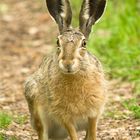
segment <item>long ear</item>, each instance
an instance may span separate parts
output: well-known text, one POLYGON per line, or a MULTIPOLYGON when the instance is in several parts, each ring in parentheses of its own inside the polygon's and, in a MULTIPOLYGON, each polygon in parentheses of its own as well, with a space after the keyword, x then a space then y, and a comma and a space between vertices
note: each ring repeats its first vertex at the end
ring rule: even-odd
POLYGON ((106 3, 106 0, 83 0, 83 2, 81 8, 79 19, 80 29, 85 36, 88 37, 91 30, 92 25, 95 24, 95 23, 102 15, 104 11, 106 3))
POLYGON ((70 5, 69 0, 46 0, 46 3, 49 11, 51 15, 55 20, 58 25, 60 33, 64 32, 68 27, 69 29, 70 23, 71 25, 72 13, 70 5))

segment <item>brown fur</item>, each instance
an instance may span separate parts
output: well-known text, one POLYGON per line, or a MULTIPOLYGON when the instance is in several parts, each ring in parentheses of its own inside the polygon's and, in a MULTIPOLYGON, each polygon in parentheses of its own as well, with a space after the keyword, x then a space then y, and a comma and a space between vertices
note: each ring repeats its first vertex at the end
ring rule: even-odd
MULTIPOLYGON (((34 124, 39 123, 39 126, 42 125, 38 120, 40 115, 39 113, 38 106, 42 106, 45 115, 46 112, 46 118, 48 117, 57 121, 63 125, 64 125, 70 122, 74 124, 76 120, 81 119, 94 118, 98 117, 101 113, 103 109, 105 102, 106 94, 105 92, 106 88, 104 76, 101 66, 99 61, 87 53, 88 54, 84 64, 85 66, 75 74, 66 74, 62 73, 58 65, 56 52, 50 56, 47 56, 38 71, 31 77, 29 79, 26 83, 25 89, 26 89, 25 95, 26 95, 30 110, 32 116, 35 120, 34 124), (33 103, 33 105, 30 105, 31 100, 33 103), (96 66, 98 62, 98 67, 96 66)), ((44 120, 42 120, 42 123, 48 123, 44 120)), ((54 132, 55 134, 55 129, 54 132)), ((42 133, 44 132, 39 132, 42 133)), ((43 140, 45 139, 40 139, 43 140)))
MULTIPOLYGON (((86 140, 96 140, 96 133, 97 121, 103 110, 104 105, 106 101, 106 82, 100 61, 94 56, 89 53, 86 49, 86 44, 87 36, 78 29, 72 29, 68 28, 70 24, 64 26, 67 28, 62 29, 58 38, 58 45, 55 51, 45 57, 42 63, 39 68, 32 76, 27 79, 25 86, 25 96, 27 100, 31 117, 31 121, 33 126, 38 134, 39 140, 47 140, 50 138, 56 140, 61 140, 65 138, 69 133, 71 140, 78 140, 77 134, 77 130, 87 129, 86 140)), ((59 18, 65 21, 69 15, 67 10, 67 14, 59 13, 60 12, 55 5, 55 4, 61 8, 64 7, 57 1, 51 1, 47 0, 48 8, 51 14, 59 25, 63 26, 66 22, 59 23, 59 18), (54 14, 56 10, 57 15, 54 14)), ((68 0, 66 5, 70 11, 70 6, 68 0)), ((103 1, 103 6, 105 1, 106 0, 100 0, 100 5, 103 1)), ((102 12, 105 8, 101 6, 100 7, 102 12)), ((83 2, 83 5, 92 3, 83 2)), ((94 18, 94 13, 91 17, 94 18)), ((64 13, 65 11, 63 8, 62 10, 64 13)), ((84 22, 85 19, 80 21, 84 22)))

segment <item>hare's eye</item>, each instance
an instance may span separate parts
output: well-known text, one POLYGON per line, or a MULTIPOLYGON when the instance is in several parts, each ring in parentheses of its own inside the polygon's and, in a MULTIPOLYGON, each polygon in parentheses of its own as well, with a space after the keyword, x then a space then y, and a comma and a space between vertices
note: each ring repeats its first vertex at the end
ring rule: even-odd
POLYGON ((57 52, 60 53, 61 49, 59 40, 57 40, 57 52))
POLYGON ((58 42, 56 42, 58 47, 60 47, 60 43, 58 38, 57 41, 58 42))
POLYGON ((85 38, 82 42, 82 47, 85 48, 86 48, 86 42, 85 38))

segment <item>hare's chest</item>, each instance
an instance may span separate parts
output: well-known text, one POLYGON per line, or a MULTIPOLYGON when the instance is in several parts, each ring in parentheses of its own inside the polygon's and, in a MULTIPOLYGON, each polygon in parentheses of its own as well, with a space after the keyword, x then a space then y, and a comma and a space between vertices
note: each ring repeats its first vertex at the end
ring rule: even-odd
MULTIPOLYGON (((59 84, 53 89, 53 93, 51 95, 51 105, 50 107, 53 113, 54 113, 61 117, 65 116, 66 118, 77 116, 75 117, 81 116, 79 117, 83 116, 84 117, 88 115, 92 112, 94 115, 96 112, 94 106, 94 104, 91 104, 91 99, 93 103, 94 102, 91 96, 93 92, 93 84, 92 86, 89 84, 83 84, 79 85, 77 81, 77 84, 75 83, 67 85, 63 84, 59 84)), ((95 98, 94 99, 95 101, 95 98)))

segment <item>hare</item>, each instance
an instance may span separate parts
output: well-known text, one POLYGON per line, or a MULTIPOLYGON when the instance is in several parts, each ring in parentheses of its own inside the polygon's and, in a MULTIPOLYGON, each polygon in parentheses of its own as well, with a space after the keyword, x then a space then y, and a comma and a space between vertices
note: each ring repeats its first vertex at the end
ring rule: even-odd
POLYGON ((86 133, 85 140, 96 140, 96 129, 98 120, 103 110, 106 100, 106 82, 103 70, 100 61, 93 55, 88 52, 86 47, 86 43, 88 39, 91 29, 92 25, 101 17, 104 11, 106 3, 106 0, 83 0, 80 13, 79 20, 79 28, 73 29, 71 26, 72 13, 69 0, 46 0, 48 10, 58 25, 60 34, 57 38, 57 44, 54 51, 45 57, 42 63, 36 72, 32 76, 27 79, 25 86, 25 96, 28 103, 29 110, 31 115, 31 122, 33 126, 37 132, 39 140, 45 140, 52 139, 56 140, 60 139, 60 140, 64 139, 68 134, 71 140, 78 140, 77 131, 78 130, 86 129, 86 133))

